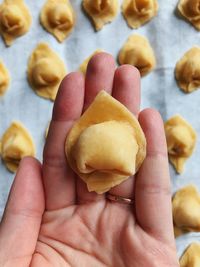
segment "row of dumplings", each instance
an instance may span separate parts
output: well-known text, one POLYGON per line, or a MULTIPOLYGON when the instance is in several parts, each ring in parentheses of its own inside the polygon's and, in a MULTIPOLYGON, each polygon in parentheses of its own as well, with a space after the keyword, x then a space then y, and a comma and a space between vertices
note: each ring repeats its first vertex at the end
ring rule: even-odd
MULTIPOLYGON (((166 121, 164 125, 168 151, 170 161, 176 170, 180 175, 184 170, 184 166, 187 160, 192 154, 195 148, 197 139, 197 135, 195 131, 191 125, 183 118, 179 115, 175 115, 166 121)), ((3 161, 9 170, 13 172, 17 170, 17 167, 21 159, 25 156, 35 156, 35 146, 32 138, 28 131, 20 122, 16 122, 14 121, 11 125, 5 132, 0 140, 0 154, 3 161), (13 162, 15 163, 15 169, 12 168, 6 163, 13 162)), ((48 132, 48 126, 45 133, 45 137, 47 136, 48 132)))
MULTIPOLYGON (((0 7, 0 33, 3 38, 6 45, 8 46, 12 45, 15 39, 25 34, 29 31, 31 25, 32 19, 30 12, 27 6, 24 2, 24 0, 4 0, 0 7)), ((70 33, 73 29, 75 22, 75 15, 72 6, 68 0, 58 0, 60 1, 52 0, 47 0, 42 9, 40 15, 40 21, 44 28, 49 32, 55 36, 59 42, 62 42, 70 33)))
MULTIPOLYGON (((148 22, 157 15, 159 6, 157 0, 123 0, 122 7, 122 13, 128 24, 131 28, 136 29, 148 22)), ((83 0, 83 7, 88 15, 90 16, 95 26, 96 30, 100 30, 105 23, 111 22, 116 15, 118 10, 118 0, 83 0)), ((177 7, 177 10, 181 16, 191 23, 197 30, 200 30, 200 21, 199 17, 200 15, 199 0, 179 0, 177 7)))
MULTIPOLYGON (((69 0, 47 0, 42 8, 40 15, 40 21, 43 27, 56 38, 59 42, 63 42, 72 31, 75 25, 76 16, 69 0)), ((32 20, 30 12, 23 0, 5 0, 0 6, 0 32, 7 46, 10 46, 16 38, 21 36, 28 32, 32 20)), ((122 9, 124 16, 127 20, 128 24, 133 28, 136 28, 148 21, 157 14, 158 7, 157 0, 143 1, 137 1, 123 0, 122 9)), ((118 13, 119 5, 118 0, 114 0, 110 1, 106 0, 83 0, 82 3, 83 8, 93 22, 96 30, 101 30, 105 23, 111 22, 118 13)))
MULTIPOLYGON (((50 33, 54 35, 59 42, 63 42, 72 31, 75 25, 76 15, 69 1, 70 0, 47 0, 42 8, 40 15, 40 21, 43 27, 50 33)), ((32 20, 30 12, 23 0, 4 0, 0 7, 0 32, 7 46, 10 46, 16 38, 21 36, 28 32, 32 20)), ((157 0, 123 0, 122 7, 122 12, 129 26, 135 29, 146 23, 156 16, 158 11, 158 4, 157 0)), ((119 4, 118 0, 83 0, 82 3, 83 8, 91 19, 94 25, 96 30, 100 30, 107 23, 111 22, 117 15, 119 8, 119 4)), ((198 5, 199 5, 199 1, 179 0, 178 9, 181 15, 186 18, 200 31, 200 22, 199 18, 200 12, 198 5)))
MULTIPOLYGON (((183 234, 191 232, 200 232, 200 194, 195 186, 189 185, 181 189, 176 192, 172 199, 172 206, 173 216, 174 230, 175 238, 183 234)), ((180 267, 200 267, 200 243, 191 243, 186 249, 180 259, 180 267)))
MULTIPOLYGON (((147 38, 137 34, 135 34, 130 36, 122 48, 119 53, 118 60, 120 64, 129 64, 137 67, 140 72, 141 76, 146 75, 154 69, 156 65, 156 61, 154 52, 147 38)), ((175 77, 177 81, 178 85, 184 92, 188 93, 192 92, 197 89, 200 85, 200 70, 199 66, 200 58, 200 47, 194 46, 185 53, 178 61, 175 68, 175 77)))
MULTIPOLYGON (((38 95, 48 99, 55 100, 56 95, 61 81, 63 79, 67 72, 65 65, 61 58, 45 43, 40 43, 31 54, 28 63, 28 80, 31 86, 38 95)), ((125 64, 129 64, 137 67, 140 72, 141 76, 143 76, 147 74, 155 68, 156 62, 154 52, 148 40, 143 36, 136 34, 130 36, 121 49, 118 56, 119 65, 125 64)), ((200 72, 199 68, 200 56, 200 47, 193 47, 183 55, 183 57, 177 62, 175 70, 175 76, 179 86, 184 92, 192 92, 200 86, 200 72)), ((5 93, 10 81, 9 73, 4 64, 0 61, 0 96, 5 93)), ((85 74, 89 60, 93 54, 101 52, 103 50, 97 50, 81 64, 79 70, 85 74)))

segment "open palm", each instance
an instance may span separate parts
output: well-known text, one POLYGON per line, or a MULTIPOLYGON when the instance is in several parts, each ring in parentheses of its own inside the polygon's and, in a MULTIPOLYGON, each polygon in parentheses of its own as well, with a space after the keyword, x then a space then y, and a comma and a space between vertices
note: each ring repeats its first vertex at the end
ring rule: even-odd
POLYGON ((101 53, 94 56, 88 66, 86 79, 79 73, 71 73, 62 82, 54 107, 53 115, 45 148, 43 164, 32 158, 26 158, 22 160, 12 188, 0 227, 0 267, 7 267, 106 267, 157 267, 178 266, 173 233, 170 185, 166 147, 162 120, 157 112, 151 109, 147 109, 139 113, 140 99, 140 80, 138 72, 134 67, 125 65, 115 69, 114 59, 106 53, 101 53), (111 190, 112 194, 134 199, 134 205, 119 204, 108 201, 105 194, 88 193, 86 186, 73 172, 66 164, 64 146, 66 135, 74 123, 93 100, 98 91, 104 89, 123 104, 138 117, 147 139, 147 156, 138 174, 134 177, 130 177, 127 181, 111 190))

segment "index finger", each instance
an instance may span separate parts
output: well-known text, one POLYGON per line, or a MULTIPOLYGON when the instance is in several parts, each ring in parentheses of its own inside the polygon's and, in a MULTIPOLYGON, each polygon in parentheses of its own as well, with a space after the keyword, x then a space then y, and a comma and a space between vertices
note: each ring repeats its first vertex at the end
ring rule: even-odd
POLYGON ((66 162, 65 151, 65 142, 67 133, 71 128, 75 120, 76 120, 80 117, 82 110, 84 98, 84 79, 82 74, 75 72, 67 75, 62 82, 55 102, 52 118, 44 151, 43 162, 43 178, 45 190, 46 206, 46 210, 53 210, 62 208, 69 205, 74 204, 76 198, 75 175, 66 162))

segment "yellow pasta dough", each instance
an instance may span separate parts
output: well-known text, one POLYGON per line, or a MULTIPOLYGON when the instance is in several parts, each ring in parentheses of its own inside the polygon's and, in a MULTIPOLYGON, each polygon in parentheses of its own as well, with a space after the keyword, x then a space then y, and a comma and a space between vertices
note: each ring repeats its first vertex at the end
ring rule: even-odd
POLYGON ((177 82, 179 86, 184 92, 188 93, 192 92, 197 89, 200 85, 200 48, 198 47, 193 47, 183 55, 183 57, 177 62, 175 70, 175 74, 177 82))
POLYGON ((119 184, 137 172, 141 165, 146 155, 146 140, 142 130, 137 120, 131 112, 124 106, 104 91, 101 91, 97 96, 91 105, 77 122, 75 123, 66 139, 65 149, 68 162, 71 167, 87 185, 89 191, 94 191, 100 194, 119 184))
POLYGON ((197 136, 195 131, 189 123, 179 115, 175 115, 167 121, 165 123, 165 131, 170 162, 172 163, 178 173, 182 173, 184 168, 185 161, 191 156, 194 150, 196 143, 197 136))
POLYGON ((200 232, 200 195, 197 190, 193 185, 189 185, 177 191, 173 198, 172 202, 173 212, 173 218, 175 230, 175 236, 179 236, 183 233, 194 231, 192 232, 200 232))
POLYGON ((122 48, 119 53, 118 59, 120 64, 129 64, 135 66, 140 72, 141 76, 143 76, 147 74, 155 68, 156 62, 153 50, 150 45, 148 40, 144 37, 140 35, 135 34, 130 36, 122 48))
POLYGON ((59 42, 63 42, 71 32, 73 30, 75 23, 75 14, 69 0, 47 0, 41 11, 40 18, 41 23, 45 29, 56 37, 59 42))
POLYGON ((49 130, 50 124, 50 122, 49 122, 46 128, 45 133, 45 140, 47 138, 49 130))
POLYGON ((0 147, 0 152, 2 159, 4 162, 6 166, 11 172, 15 172, 17 169, 21 159, 26 156, 35 156, 35 147, 32 138, 29 133, 24 127, 21 123, 14 121, 6 131, 3 136, 0 143, 1 149, 0 147))
POLYGON ((0 6, 0 33, 2 36, 7 46, 10 46, 16 38, 25 34, 29 30, 31 23, 32 19, 28 9, 23 0, 4 0, 4 1, 0 6))
POLYGON ((177 227, 174 225, 174 234, 175 238, 180 236, 181 235, 185 233, 182 229, 177 227))
POLYGON ((43 97, 48 99, 55 100, 58 89, 60 84, 62 80, 66 74, 66 70, 65 66, 63 62, 59 57, 48 45, 44 43, 40 43, 35 49, 29 59, 28 66, 28 79, 31 86, 39 96, 43 97))
POLYGON ((182 16, 187 20, 198 30, 200 30, 200 1, 198 0, 179 0, 178 7, 178 9, 182 16))
POLYGON ((1 96, 5 93, 8 88, 10 81, 10 77, 8 71, 2 62, 0 60, 0 96, 1 96))
POLYGON ((158 11, 158 4, 157 0, 123 0, 122 9, 123 14, 127 22, 130 27, 136 29, 140 27, 142 25, 146 23, 156 16, 158 11))
POLYGON ((200 243, 193 243, 189 245, 180 259, 180 267, 199 267, 200 265, 200 243))
POLYGON ((93 53, 87 58, 86 58, 80 66, 79 69, 85 76, 86 73, 88 64, 90 60, 94 55, 99 53, 104 51, 100 49, 98 49, 93 53))
POLYGON ((103 26, 107 23, 111 22, 116 16, 118 12, 118 7, 119 5, 118 0, 83 0, 83 7, 86 12, 91 18, 97 31, 102 29, 103 26))

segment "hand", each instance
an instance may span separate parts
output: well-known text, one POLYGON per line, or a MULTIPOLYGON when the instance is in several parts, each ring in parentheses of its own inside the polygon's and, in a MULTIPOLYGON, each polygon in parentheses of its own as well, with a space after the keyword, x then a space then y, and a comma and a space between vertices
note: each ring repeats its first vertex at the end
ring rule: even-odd
POLYGON ((115 70, 114 58, 104 52, 94 56, 88 66, 87 74, 85 80, 80 73, 72 73, 66 76, 61 85, 55 103, 48 136, 45 147, 43 165, 33 158, 26 158, 22 160, 13 184, 0 227, 0 267, 6 267, 99 267, 178 267, 173 231, 171 203, 171 196, 166 145, 162 119, 158 113, 150 108, 139 112, 140 100, 140 79, 138 71, 133 66, 125 65, 115 70), (147 156, 138 174, 110 191, 114 194, 129 198, 134 198, 134 205, 129 205, 110 202, 105 198, 105 194, 99 195, 87 191, 86 186, 67 165, 64 150, 64 146, 66 135, 74 123, 93 100, 100 89, 104 89, 123 104, 138 117, 147 139, 147 156))

